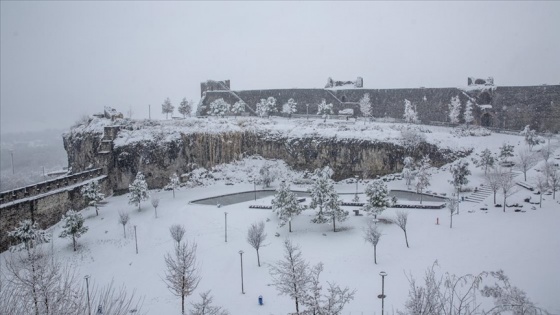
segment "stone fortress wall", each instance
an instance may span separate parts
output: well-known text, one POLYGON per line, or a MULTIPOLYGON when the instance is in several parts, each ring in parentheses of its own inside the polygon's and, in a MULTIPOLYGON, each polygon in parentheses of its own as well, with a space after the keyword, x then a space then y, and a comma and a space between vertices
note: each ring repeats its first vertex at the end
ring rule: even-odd
POLYGON ((196 114, 200 116, 205 115, 211 102, 220 98, 231 104, 241 100, 247 104, 246 110, 249 115, 254 115, 256 103, 263 98, 276 97, 278 109, 292 97, 297 103, 297 114, 316 114, 319 103, 324 99, 333 105, 335 115, 342 110, 351 108, 356 116, 361 116, 358 103, 365 93, 369 93, 373 109, 373 116, 377 118, 383 117, 401 119, 404 111, 404 99, 410 100, 417 110, 419 118, 422 122, 448 122, 448 105, 452 96, 459 96, 462 105, 461 116, 468 99, 473 103, 473 114, 475 118, 475 124, 487 127, 500 128, 512 130, 522 130, 526 124, 537 130, 560 132, 560 85, 520 86, 495 86, 493 78, 481 79, 468 78, 468 85, 464 88, 418 88, 396 89, 367 89, 359 87, 358 82, 363 83, 362 77, 352 84, 343 84, 326 88, 306 89, 230 90, 230 81, 211 81, 201 84, 201 100, 196 114))

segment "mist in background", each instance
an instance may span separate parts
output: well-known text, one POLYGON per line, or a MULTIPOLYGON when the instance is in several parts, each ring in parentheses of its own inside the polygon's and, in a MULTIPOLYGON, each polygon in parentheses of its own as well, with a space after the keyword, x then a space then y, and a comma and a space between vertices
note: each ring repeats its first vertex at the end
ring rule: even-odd
POLYGON ((352 80, 361 75, 367 88, 440 87, 465 86, 468 77, 494 77, 496 85, 523 85, 560 84, 560 2, 208 2, 139 2, 1 1, 0 87, 0 133, 40 130, 51 128, 66 129, 81 116, 101 112, 104 106, 111 106, 124 113, 131 110, 134 118, 147 118, 150 104, 152 118, 162 119, 161 104, 168 96, 176 107, 183 97, 196 102, 200 99, 200 82, 210 79, 219 80, 230 79, 232 89, 300 88, 323 88, 328 77, 338 80, 352 80))

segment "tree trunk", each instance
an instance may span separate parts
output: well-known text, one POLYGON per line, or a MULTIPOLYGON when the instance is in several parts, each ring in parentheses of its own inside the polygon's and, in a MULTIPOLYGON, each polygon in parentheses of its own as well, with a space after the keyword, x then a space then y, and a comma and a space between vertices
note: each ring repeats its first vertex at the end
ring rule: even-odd
POLYGON ((450 217, 450 228, 452 228, 452 222, 453 214, 451 214, 450 217))
POLYGON ((504 191, 503 209, 504 214, 505 213, 506 203, 506 194, 504 191))
POLYGON ((98 216, 98 208, 97 203, 95 204, 96 216, 98 216))
POLYGON ((460 192, 458 189, 457 194, 458 198, 457 207, 457 214, 459 214, 460 204, 460 199, 461 201, 460 196, 460 192))
POLYGON ((526 171, 528 170, 524 169, 524 181, 527 181, 526 175, 526 171))
POLYGON ((140 212, 141 208, 141 203, 139 200, 138 205, 138 209, 140 212))
POLYGON ((377 264, 376 257, 376 245, 374 245, 374 263, 377 264))
POLYGON ((333 215, 333 232, 336 232, 336 226, 335 221, 336 223, 336 219, 333 215))
POLYGON ((76 251, 76 240, 74 234, 72 235, 73 243, 73 250, 76 251))
POLYGON ((408 244, 407 233, 405 229, 404 231, 406 244, 407 246, 408 249, 409 247, 409 242, 408 244))
POLYGON ((494 204, 496 204, 496 196, 497 192, 498 191, 494 190, 494 204))
POLYGON ((292 232, 291 225, 291 219, 290 217, 289 224, 289 232, 291 233, 292 232))
POLYGON ((175 198, 175 188, 173 188, 173 198, 175 198))
POLYGON ((184 315, 185 313, 185 309, 184 307, 185 297, 183 293, 181 296, 182 310, 182 314, 184 315))
POLYGON ((539 195, 540 197, 539 208, 542 208, 542 191, 539 195))
POLYGON ((258 265, 260 268, 261 264, 260 266, 260 260, 259 251, 260 250, 256 249, 258 261, 258 265))
POLYGON ((126 240, 126 234, 125 225, 123 225, 123 231, 124 237, 126 240))
POLYGON ((31 262, 32 266, 32 285, 33 302, 34 302, 35 315, 39 315, 38 302, 39 304, 36 290, 36 278, 35 261, 36 257, 33 257, 31 262))
MULTIPOLYGON (((296 309, 296 313, 299 314, 299 308, 298 299, 299 298, 295 297, 295 303, 296 309)), ((294 283, 294 287, 296 286, 294 283)))

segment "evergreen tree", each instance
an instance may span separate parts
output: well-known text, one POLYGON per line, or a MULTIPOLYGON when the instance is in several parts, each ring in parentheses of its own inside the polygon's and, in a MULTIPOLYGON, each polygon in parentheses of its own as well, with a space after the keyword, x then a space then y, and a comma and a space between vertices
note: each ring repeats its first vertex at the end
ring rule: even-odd
POLYGON ((538 144, 539 144, 539 140, 535 130, 530 130, 530 125, 526 125, 523 131, 520 132, 521 135, 524 136, 526 142, 530 149, 531 151, 533 147, 534 146, 538 144))
POLYGON ((165 114, 166 114, 166 119, 168 119, 168 114, 172 114, 174 110, 174 106, 171 103, 170 99, 168 98, 167 97, 164 101, 164 102, 162 105, 162 113, 165 114))
POLYGON ((28 252, 38 244, 49 242, 51 238, 50 234, 43 230, 39 229, 38 225, 30 220, 24 220, 19 222, 19 226, 18 226, 12 231, 8 232, 8 236, 14 239, 17 244, 10 247, 10 251, 14 252, 15 251, 27 250, 28 252))
POLYGON ((256 105, 256 113, 260 118, 267 116, 269 111, 267 99, 261 99, 256 105))
POLYGON ((333 183, 330 177, 331 173, 329 167, 328 170, 324 169, 315 171, 315 181, 309 191, 311 195, 311 200, 310 207, 314 209, 319 208, 319 210, 312 221, 314 223, 324 223, 333 222, 333 231, 336 232, 336 221, 342 222, 348 218, 348 212, 341 209, 338 195, 334 189, 333 183))
POLYGON ((179 187, 180 183, 179 177, 178 177, 176 173, 174 173, 169 177, 170 181, 168 185, 172 190, 173 192, 173 198, 175 198, 175 190, 179 187))
POLYGON ((149 199, 148 187, 143 174, 140 172, 138 172, 135 179, 132 184, 129 185, 129 204, 137 205, 139 210, 141 209, 141 202, 149 199))
POLYGON ((449 115, 450 123, 453 124, 457 124, 459 121, 459 116, 461 107, 461 103, 458 96, 456 96, 451 98, 451 101, 449 105, 448 104, 449 110, 449 115))
POLYGON ((294 114, 297 110, 297 104, 293 98, 289 98, 288 102, 283 105, 282 112, 286 114, 287 114, 290 118, 293 112, 294 114))
POLYGON ((466 104, 463 116, 464 119, 466 124, 467 124, 467 128, 474 120, 473 111, 473 105, 471 101, 469 99, 466 104))
POLYGON ((73 250, 76 251, 76 239, 80 237, 88 231, 88 227, 84 226, 84 220, 81 214, 72 210, 68 210, 61 220, 64 221, 63 230, 59 237, 64 238, 71 236, 73 243, 73 250))
MULTIPOLYGON (((469 168, 469 164, 466 160, 461 160, 451 166, 450 171, 451 171, 453 180, 451 182, 455 188, 459 200, 460 196, 461 190, 464 185, 468 184, 469 181, 467 176, 472 174, 469 168)), ((459 214, 459 208, 457 205, 457 214, 459 214)))
POLYGON ((374 263, 377 264, 376 255, 376 248, 379 242, 382 235, 381 231, 378 229, 377 225, 370 222, 366 230, 364 230, 364 240, 372 244, 374 248, 374 263))
POLYGON ((500 152, 499 157, 503 160, 501 161, 507 162, 509 157, 513 157, 514 155, 514 146, 506 143, 504 143, 500 148, 500 152))
POLYGON ((178 112, 183 115, 184 119, 186 116, 190 116, 192 111, 192 101, 187 101, 186 98, 183 98, 178 108, 178 112))
POLYGON ((245 105, 246 105, 243 101, 239 101, 235 103, 234 104, 232 108, 231 111, 235 116, 241 115, 244 111, 245 113, 245 105))
POLYGON ((98 215, 98 203, 103 200, 105 196, 101 192, 101 188, 98 181, 97 180, 89 183, 83 186, 80 191, 82 195, 86 200, 89 205, 94 206, 96 211, 96 215, 98 215))
POLYGON ((430 160, 428 156, 424 156, 421 162, 419 169, 418 168, 416 187, 417 191, 420 195, 420 204, 422 204, 423 197, 422 192, 425 189, 430 186, 431 173, 430 171, 431 165, 430 160))
POLYGON ((485 173, 486 175, 487 173, 488 167, 493 167, 495 162, 495 160, 491 152, 487 147, 486 149, 481 152, 479 164, 480 167, 484 167, 485 173))
POLYGON ((370 99, 369 93, 365 93, 359 102, 361 112, 364 117, 364 125, 367 119, 367 118, 372 116, 372 105, 370 99))
POLYGON ((221 98, 214 101, 210 103, 210 109, 207 113, 208 115, 215 116, 223 117, 230 109, 230 104, 226 102, 223 98, 221 98))
POLYGON ((387 207, 391 206, 391 202, 386 184, 381 180, 374 180, 368 184, 365 190, 365 193, 367 197, 367 201, 363 209, 370 215, 374 215, 377 219, 377 215, 381 214, 387 207))
POLYGON ((409 123, 414 123, 418 122, 418 119, 417 112, 409 100, 405 99, 405 108, 403 117, 406 122, 409 123))
POLYGON ((408 156, 404 158, 403 162, 404 164, 402 172, 402 176, 406 183, 408 189, 410 188, 411 182, 415 177, 415 173, 413 170, 414 165, 414 161, 412 157, 408 156))
POLYGON ((280 186, 276 192, 275 196, 272 201, 272 211, 277 214, 280 221, 279 225, 284 226, 287 222, 289 225, 289 232, 292 232, 291 226, 291 222, 293 217, 300 214, 303 210, 303 206, 300 205, 295 194, 290 190, 290 186, 283 181, 280 186))

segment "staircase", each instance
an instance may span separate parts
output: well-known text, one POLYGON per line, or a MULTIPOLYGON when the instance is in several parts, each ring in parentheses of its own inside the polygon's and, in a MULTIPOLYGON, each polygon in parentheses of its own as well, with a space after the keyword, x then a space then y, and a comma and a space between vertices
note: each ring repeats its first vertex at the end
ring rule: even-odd
MULTIPOLYGON (((466 202, 479 203, 483 202, 487 197, 493 194, 493 192, 491 188, 487 186, 481 186, 479 187, 478 187, 477 191, 473 192, 469 195, 464 197, 464 201, 466 202)), ((512 177, 515 178, 522 174, 522 172, 514 170, 511 171, 512 177)))

